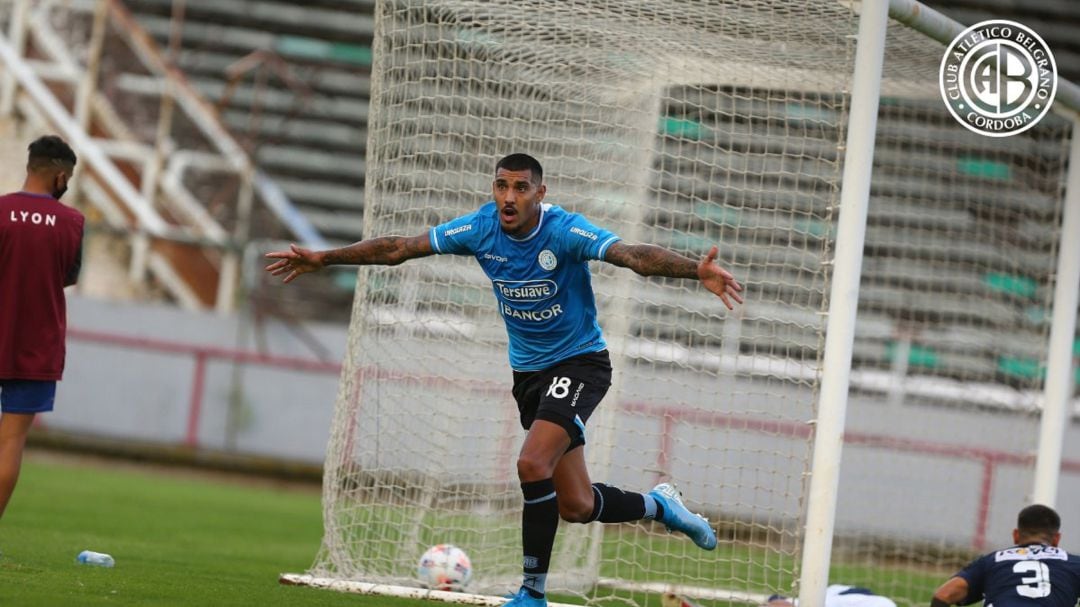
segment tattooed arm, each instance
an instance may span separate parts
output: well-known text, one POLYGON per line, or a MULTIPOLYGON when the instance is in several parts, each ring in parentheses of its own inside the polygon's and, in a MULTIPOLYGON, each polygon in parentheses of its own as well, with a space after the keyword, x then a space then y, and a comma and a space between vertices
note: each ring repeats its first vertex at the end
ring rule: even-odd
POLYGON ((288 283, 300 275, 318 270, 329 265, 397 265, 407 260, 434 254, 427 234, 411 237, 388 236, 363 240, 341 248, 322 251, 313 251, 293 244, 288 251, 278 251, 267 253, 266 257, 279 260, 264 268, 274 276, 285 274, 283 282, 288 283))
POLYGON ((699 262, 687 257, 655 245, 647 244, 628 244, 620 241, 612 245, 605 254, 604 260, 616 266, 628 268, 643 276, 663 276, 675 278, 696 278, 710 291, 720 297, 728 309, 734 309, 734 302, 742 303, 742 298, 739 294, 743 287, 735 280, 734 276, 714 262, 719 250, 715 245, 699 262))

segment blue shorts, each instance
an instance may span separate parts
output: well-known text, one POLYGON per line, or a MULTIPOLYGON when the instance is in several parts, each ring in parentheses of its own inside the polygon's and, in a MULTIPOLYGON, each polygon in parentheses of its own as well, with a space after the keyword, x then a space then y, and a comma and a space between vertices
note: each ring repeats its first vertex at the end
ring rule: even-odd
POLYGON ((50 381, 8 379, 0 379, 0 410, 5 413, 39 413, 53 410, 56 390, 56 381, 50 381))

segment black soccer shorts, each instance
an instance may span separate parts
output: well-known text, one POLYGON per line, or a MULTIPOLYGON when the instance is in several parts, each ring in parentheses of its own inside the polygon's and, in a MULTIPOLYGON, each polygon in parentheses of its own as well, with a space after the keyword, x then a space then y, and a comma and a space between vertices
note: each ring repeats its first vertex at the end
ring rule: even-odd
POLYGON ((585 445, 585 424, 610 387, 612 371, 608 352, 604 350, 572 357, 540 371, 513 372, 514 384, 512 392, 518 406, 521 425, 526 430, 530 428, 534 420, 538 419, 558 424, 566 430, 572 441, 566 451, 585 445))

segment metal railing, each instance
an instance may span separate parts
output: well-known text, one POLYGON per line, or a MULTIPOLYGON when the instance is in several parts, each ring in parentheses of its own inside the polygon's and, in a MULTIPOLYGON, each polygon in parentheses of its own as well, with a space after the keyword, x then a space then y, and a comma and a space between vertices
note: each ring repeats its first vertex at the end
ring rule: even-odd
POLYGON ((131 250, 128 275, 137 283, 150 274, 184 307, 233 310, 242 251, 251 234, 257 192, 266 208, 295 238, 312 246, 325 246, 324 239, 273 183, 256 169, 250 156, 221 122, 215 108, 193 88, 119 0, 74 0, 61 4, 45 0, 0 0, 0 10, 6 9, 6 34, 0 34, 0 119, 18 115, 40 130, 56 131, 72 145, 80 159, 72 194, 96 209, 110 226, 128 232, 131 250), (206 200, 218 201, 213 209, 206 200))

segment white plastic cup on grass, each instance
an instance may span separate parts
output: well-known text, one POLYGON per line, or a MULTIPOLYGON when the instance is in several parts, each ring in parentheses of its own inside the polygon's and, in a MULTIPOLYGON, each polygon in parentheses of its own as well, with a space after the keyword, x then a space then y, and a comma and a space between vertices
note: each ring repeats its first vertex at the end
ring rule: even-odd
POLYGON ((80 552, 76 559, 78 563, 88 565, 110 568, 116 564, 113 557, 108 554, 87 550, 80 552))

